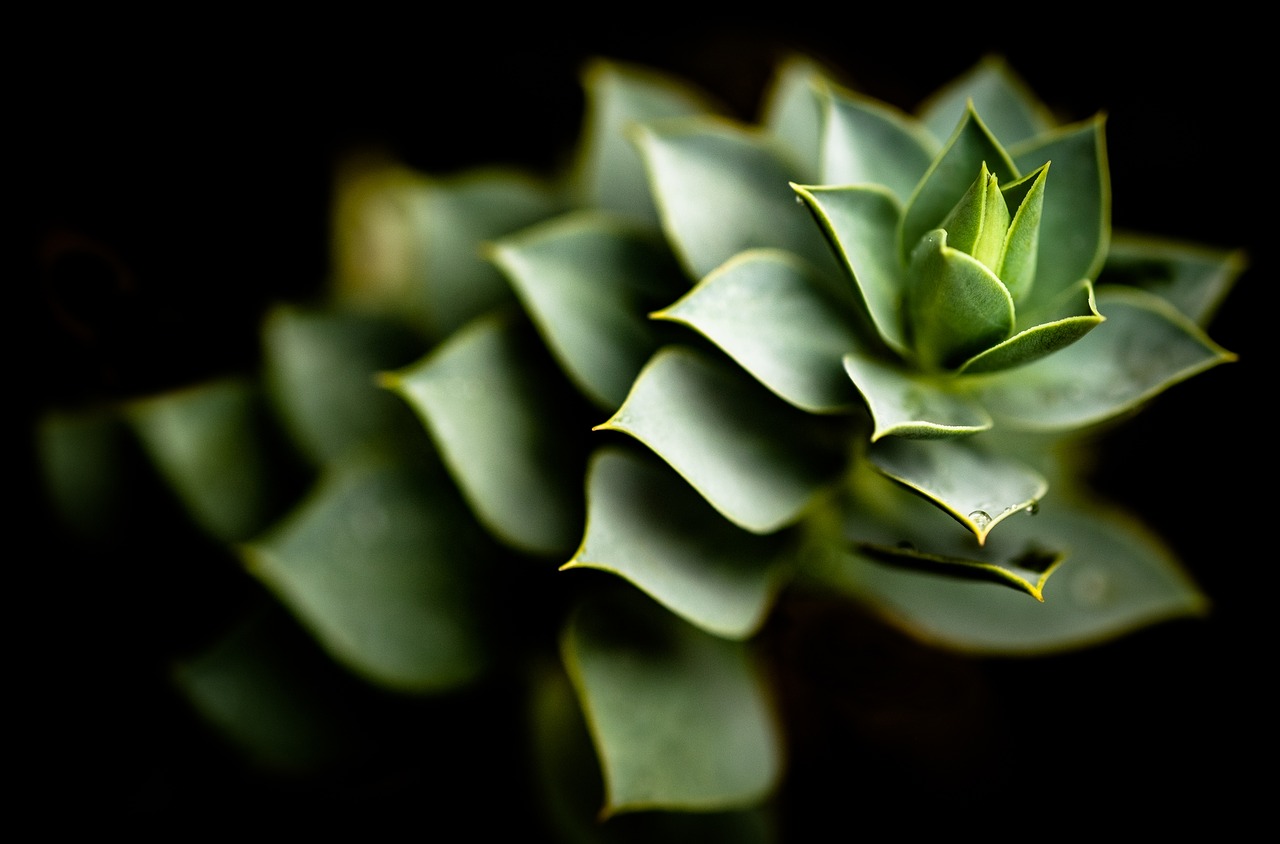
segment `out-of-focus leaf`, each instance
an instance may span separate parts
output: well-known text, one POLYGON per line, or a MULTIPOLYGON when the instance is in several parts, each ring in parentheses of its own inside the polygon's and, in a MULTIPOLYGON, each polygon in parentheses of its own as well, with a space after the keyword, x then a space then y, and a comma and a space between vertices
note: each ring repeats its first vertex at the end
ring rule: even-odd
POLYGON ((724 810, 749 806, 765 798, 775 786, 781 770, 780 744, 773 712, 746 645, 714 636, 677 618, 636 591, 617 595, 600 595, 577 609, 564 630, 560 651, 579 698, 605 775, 604 816, 640 810, 724 810))
POLYGON ((852 552, 828 573, 834 583, 862 598, 871 608, 925 643, 965 652, 998 655, 1032 655, 1067 651, 1100 644, 1144 627, 1172 619, 1195 617, 1205 614, 1209 602, 1157 539, 1114 507, 1079 509, 1060 499, 1045 501, 1036 515, 1009 521, 993 541, 1065 550, 1066 556, 1043 588, 1043 603, 1028 600, 1024 594, 982 583, 963 583, 878 562, 852 552))
POLYGON ((1062 292, 1082 279, 1095 279, 1103 264, 1109 244, 1111 220, 1111 195, 1109 171, 1105 155, 1104 118, 1098 117, 1058 129, 1012 150, 1017 168, 1029 172, 1051 161, 1041 213, 1035 280, 1025 304, 1034 309, 1058 298, 1062 292))
POLYGON ((82 538, 99 537, 108 533, 117 519, 124 503, 121 493, 124 477, 125 449, 129 434, 119 414, 113 408, 94 408, 80 411, 48 411, 36 423, 35 442, 45 493, 58 517, 82 538))
POLYGON ((947 380, 928 376, 915 370, 897 367, 871 357, 851 354, 842 359, 848 376, 860 391, 872 416, 874 427, 870 437, 873 442, 887 436, 898 436, 923 439, 967 436, 991 427, 992 421, 984 409, 966 395, 946 389, 947 380))
POLYGON ((1141 288, 1164 298, 1202 327, 1207 326, 1239 276, 1247 267, 1244 251, 1215 249, 1189 243, 1144 235, 1114 233, 1104 268, 1098 279, 1098 284, 1120 284, 1141 288))
POLYGON ((1015 144, 1051 129, 1055 124, 1052 114, 1031 89, 1012 69, 1004 58, 993 54, 985 56, 972 68, 935 92, 923 102, 918 110, 922 120, 937 138, 945 139, 961 119, 971 99, 974 108, 999 139, 1007 146, 1015 144))
POLYGON ((267 448, 264 400, 255 382, 239 378, 226 378, 132 401, 125 408, 126 416, 155 465, 186 508, 194 523, 218 540, 231 541, 243 540, 263 528, 274 514, 277 480, 267 448))
POLYGON ((732 842, 736 844, 768 844, 776 839, 776 831, 763 808, 722 811, 634 811, 602 819, 599 812, 604 802, 602 771, 570 680, 557 668, 538 668, 530 696, 532 733, 542 806, 557 834, 555 840, 570 844, 651 844, 657 840, 671 844, 704 844, 708 842, 732 842))
POLYGON ((807 56, 790 55, 778 63, 766 91, 761 112, 761 127, 790 151, 790 157, 799 181, 822 181, 819 166, 821 155, 822 128, 825 120, 825 89, 827 84, 827 72, 817 63, 807 56))
POLYGON ((383 384, 403 397, 422 419, 461 490, 482 523, 506 543, 521 550, 548 555, 569 554, 581 536, 585 509, 581 479, 587 456, 576 451, 580 439, 561 435, 572 424, 556 397, 569 391, 531 326, 499 314, 480 318, 411 366, 383 375, 383 384))
POLYGON ((571 191, 579 206, 605 210, 633 216, 646 223, 657 224, 658 216, 650 191, 644 166, 629 135, 636 124, 657 119, 721 113, 724 109, 706 94, 677 79, 651 69, 622 62, 596 59, 587 64, 581 77, 586 101, 586 114, 571 178, 571 191))
POLYGON ((763 621, 795 549, 794 542, 781 535, 757 536, 728 522, 666 465, 646 460, 619 448, 604 448, 593 456, 588 476, 588 510, 586 534, 576 554, 562 569, 593 568, 617 573, 690 622, 716 635, 739 640, 754 634, 763 621))
POLYGON ((901 204, 905 204, 919 183, 939 149, 939 144, 914 118, 886 104, 830 84, 827 88, 827 109, 822 145, 822 185, 876 184, 885 186, 901 204))
POLYGON ((967 441, 945 440, 907 440, 900 438, 889 438, 873 443, 867 455, 872 464, 883 473, 931 500, 972 532, 981 545, 989 533, 1009 516, 1027 509, 1040 500, 1049 488, 1046 480, 1037 472, 1017 461, 985 451, 967 441))
POLYGON ((1007 424, 1030 430, 1063 430, 1096 424, 1128 412, 1177 383, 1217 365, 1235 360, 1237 356, 1214 343, 1190 320, 1161 298, 1137 289, 1111 286, 1097 291, 1098 309, 1106 320, 1074 344, 1032 364, 975 381, 976 394, 1000 424, 1007 424))
POLYGON ((425 692, 452 689, 470 682, 485 669, 488 656, 480 627, 484 617, 475 583, 491 553, 482 532, 442 471, 433 471, 389 453, 357 451, 328 466, 316 488, 283 522, 239 549, 247 569, 273 591, 336 659, 374 683, 398 690, 425 692))
POLYGON ((754 247, 772 247, 791 251, 824 270, 835 270, 831 251, 805 211, 797 206, 789 184, 797 174, 789 170, 786 154, 771 136, 725 120, 690 118, 647 125, 635 136, 648 169, 664 231, 690 277, 698 280, 737 253, 754 247))
POLYGON ((662 348, 642 371, 623 406, 597 429, 620 431, 636 438, 662 457, 727 518, 751 532, 768 533, 794 522, 814 496, 842 472, 847 457, 843 423, 803 412, 787 404, 741 372, 690 347, 670 346, 662 348))
POLYGON ((268 611, 259 611, 242 621, 203 651, 178 662, 173 669, 174 682, 200 715, 258 765, 273 771, 304 774, 320 772, 352 752, 357 730, 333 704, 333 678, 324 673, 325 664, 305 637, 268 611))
POLYGON ((689 283, 663 241, 651 229, 598 212, 569 213, 494 242, 491 257, 506 274, 547 344, 566 371, 588 397, 609 411, 618 408, 633 380, 660 342, 647 314, 687 289, 689 283))
POLYGON ((421 426, 402 400, 377 385, 378 372, 407 364, 421 355, 425 341, 405 324, 386 316, 370 312, 278 306, 267 315, 263 325, 264 372, 270 398, 295 444, 316 466, 337 458, 350 449, 379 440, 405 442, 422 439, 421 426))
POLYGON ((844 354, 865 347, 854 324, 854 306, 849 295, 790 253, 773 250, 750 250, 737 255, 702 280, 692 291, 653 316, 687 324, 711 340, 778 396, 803 409, 819 413, 847 409, 858 400, 840 364, 844 354))

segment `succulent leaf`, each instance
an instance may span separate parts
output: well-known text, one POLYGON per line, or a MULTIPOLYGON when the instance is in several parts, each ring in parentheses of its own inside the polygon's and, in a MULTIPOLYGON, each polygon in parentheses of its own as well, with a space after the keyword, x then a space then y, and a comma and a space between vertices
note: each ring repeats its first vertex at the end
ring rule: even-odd
POLYGON ((899 202, 905 205, 939 150, 939 144, 914 118, 893 107, 830 83, 827 87, 827 110, 822 138, 821 183, 827 185, 879 184, 889 189, 899 202))
POLYGON ((980 113, 995 135, 1010 145, 1035 137, 1050 130, 1056 123, 1050 111, 1002 56, 991 54, 984 57, 974 66, 936 91, 920 105, 919 114, 922 121, 936 138, 946 138, 961 119, 967 108, 971 108, 980 113))
POLYGON ((973 533, 979 545, 984 544, 989 533, 1004 520, 1037 504, 1048 490, 1048 483, 1042 475, 1020 461, 977 447, 968 441, 889 438, 874 443, 867 452, 868 459, 880 472, 930 500, 973 533))
POLYGON ((599 406, 611 410, 620 405, 637 373, 660 344, 657 334, 644 315, 686 290, 689 282, 663 242, 648 227, 599 212, 580 211, 557 217, 496 241, 490 249, 491 259, 504 271, 548 346, 580 389, 599 406))
POLYGON ((576 440, 557 435, 570 422, 553 389, 561 376, 529 325, 498 313, 480 318, 411 366, 382 375, 382 384, 406 400, 423 421, 462 492, 484 525, 511 547, 543 555, 569 554, 581 533, 583 514, 582 472, 587 457, 577 451, 576 440))
POLYGON ((777 250, 745 250, 715 270, 677 301, 651 316, 686 324, 707 337, 778 396, 803 409, 818 413, 844 410, 856 405, 857 398, 839 363, 844 353, 864 347, 853 317, 855 312, 850 294, 790 253, 777 250))
POLYGON ((486 538, 445 476, 385 454, 357 452, 329 465, 316 488, 288 517, 265 534, 238 547, 246 568, 277 596, 337 660, 381 686, 417 692, 456 688, 478 677, 489 659, 479 624, 484 615, 472 583, 487 552, 486 538))
POLYGON ((1130 233, 1116 233, 1111 242, 1105 265, 1097 280, 1100 285, 1117 284, 1140 288, 1164 298, 1202 327, 1207 326, 1247 265, 1246 255, 1240 250, 1223 250, 1171 239, 1130 233))
POLYGON ((983 407, 963 393, 950 390, 937 378, 863 355, 849 354, 842 359, 849 377, 861 393, 872 416, 874 427, 870 438, 872 442, 888 436, 915 438, 940 438, 965 436, 992 428, 992 420, 983 407))
POLYGON ((668 346, 661 349, 640 373, 630 394, 618 411, 596 429, 622 432, 636 438, 664 459, 730 521, 753 533, 767 534, 795 522, 809 503, 842 472, 847 456, 842 422, 808 414, 784 402, 756 382, 744 378, 729 365, 689 346, 668 346))
POLYGON ((651 185, 668 239, 690 278, 699 279, 742 250, 758 247, 771 247, 788 250, 822 268, 833 267, 831 252, 807 215, 798 207, 788 186, 793 176, 785 149, 765 132, 720 119, 692 118, 645 125, 635 138, 649 171, 651 185))
POLYGON ((73 411, 67 410, 48 411, 37 420, 34 446, 44 485, 44 491, 59 519, 79 537, 89 539, 108 535, 119 517, 123 502, 117 488, 125 472, 124 444, 131 435, 127 426, 114 406, 73 411))
POLYGON ((594 568, 612 572, 627 579, 675 613, 714 635, 743 640, 756 632, 766 616, 794 550, 794 544, 781 535, 758 536, 732 525, 667 467, 618 448, 606 447, 593 456, 588 474, 588 511, 585 538, 573 558, 561 569, 594 568))
POLYGON ((1089 427, 1127 413, 1168 388, 1214 366, 1235 360, 1236 355, 1213 342, 1198 326, 1159 297, 1134 288, 1110 286, 1097 292, 1098 308, 1107 318, 1079 341, 1030 365, 995 374, 974 383, 975 394, 1000 424, 1028 430, 1059 431, 1089 427))
MULTIPOLYGON (((1077 341, 1105 319, 1097 310, 1093 285, 1085 279, 1063 294, 1062 300, 1053 311, 1032 315, 1027 321, 1031 327, 1023 328, 1006 340, 978 353, 957 368, 957 374, 975 374, 1001 371, 1024 365, 1054 353, 1077 341)), ((1025 309, 1018 317, 1024 317, 1025 309)))
POLYGON ((603 767, 606 794, 602 815, 656 808, 707 811, 749 806, 769 794, 781 773, 780 743, 764 690, 745 644, 717 637, 684 622, 635 593, 618 597, 602 595, 578 608, 565 627, 561 646, 563 661, 577 691, 603 767))

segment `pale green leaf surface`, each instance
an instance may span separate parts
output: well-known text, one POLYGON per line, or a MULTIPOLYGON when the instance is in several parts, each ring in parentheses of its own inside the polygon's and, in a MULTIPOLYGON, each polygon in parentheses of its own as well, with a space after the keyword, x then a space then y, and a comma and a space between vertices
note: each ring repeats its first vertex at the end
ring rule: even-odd
POLYGON ((825 125, 822 144, 822 170, 820 182, 826 185, 878 184, 888 188, 899 202, 905 204, 928 169, 939 148, 938 142, 912 117, 891 106, 829 84, 825 125))
POLYGON ((889 438, 878 441, 870 447, 867 456, 876 469, 928 499, 973 533, 979 544, 983 544, 992 530, 1011 516, 1032 506, 1046 494, 1049 485, 1041 474, 1019 461, 988 452, 968 441, 889 438))
POLYGON ((422 226, 415 294, 426 328, 436 338, 446 337, 479 315, 511 300, 512 290, 496 267, 482 258, 482 244, 560 213, 563 202, 545 185, 515 171, 485 169, 434 182, 421 194, 418 213, 422 226))
POLYGON ((176 494, 195 523, 214 538, 230 542, 246 538, 264 527, 273 514, 275 481, 265 439, 263 399, 256 384, 246 379, 224 378, 132 401, 125 409, 126 416, 157 469, 176 494))
POLYGON ((808 414, 784 402, 734 366, 688 347, 666 346, 658 352, 641 373, 622 407, 597 429, 618 431, 636 438, 665 460, 730 521, 755 533, 770 533, 795 521, 811 500, 840 473, 847 457, 839 421, 808 414))
POLYGON ((820 268, 836 270, 829 247, 804 210, 798 207, 788 181, 795 177, 778 142, 762 132, 724 120, 692 119, 649 124, 635 135, 646 164, 666 235, 691 278, 699 279, 742 250, 758 247, 771 247, 791 251, 820 268))
POLYGON ((765 131, 788 149, 798 179, 804 181, 821 181, 819 165, 821 158, 825 102, 824 92, 828 84, 826 71, 816 62, 807 57, 792 54, 779 62, 765 92, 761 116, 761 124, 765 131))
POLYGON ((1040 220, 1035 280, 1027 300, 1029 307, 1037 308, 1058 297, 1063 291, 1083 278, 1096 279, 1107 252, 1111 225, 1111 192, 1104 137, 1104 119, 1100 116, 1061 128, 1013 150, 1014 160, 1022 171, 1029 172, 1049 162, 1053 165, 1045 186, 1040 220))
POLYGON ((614 815, 601 822, 600 812, 604 799, 601 768, 572 685, 561 669, 539 668, 535 675, 529 698, 538 794, 557 834, 556 840, 568 844, 653 844, 656 840, 672 844, 706 844, 710 842, 731 842, 735 844, 767 844, 776 840, 776 829, 765 808, 719 811, 640 811, 614 815))
POLYGON ((458 688, 482 673, 487 657, 478 625, 481 619, 473 579, 478 577, 483 553, 487 553, 484 535, 442 471, 432 472, 387 453, 356 452, 330 465, 308 497, 267 533, 238 547, 246 568, 281 600, 334 658, 370 681, 399 690, 426 692, 458 688))
POLYGON ((1043 321, 1037 322, 1033 319, 1031 326, 1019 331, 1008 339, 972 357, 958 369, 958 373, 972 374, 996 372, 1028 364, 1056 352, 1076 342, 1105 319, 1097 310, 1093 286, 1085 279, 1063 295, 1061 303, 1051 312, 1035 316, 1043 321))
POLYGON ((1164 298, 1202 327, 1207 326, 1247 265, 1246 255, 1241 251, 1210 248, 1202 245, 1146 235, 1116 233, 1112 239, 1104 268, 1098 279, 1099 284, 1120 284, 1141 288, 1164 298))
POLYGON ((255 612, 199 653, 181 659, 173 668, 174 683, 190 704, 208 722, 259 765, 272 771, 293 774, 314 774, 354 749, 354 729, 330 702, 332 681, 317 668, 307 669, 316 661, 312 643, 270 612, 255 612))
POLYGON ((653 462, 618 448, 604 448, 593 457, 588 474, 588 509, 586 533, 577 553, 562 569, 591 568, 609 571, 627 579, 679 616, 711 633, 728 638, 743 639, 755 633, 764 620, 782 578, 792 545, 780 535, 760 536, 742 530, 726 520, 665 464, 653 462))
POLYGON ((969 255, 948 247, 946 230, 936 229, 923 238, 914 252, 908 270, 907 306, 913 347, 918 358, 927 369, 956 368, 969 358, 1007 339, 1014 329, 1016 318, 1014 304, 1008 290, 987 266, 969 255))
POLYGON ((1015 181, 1019 176, 1019 171, 1003 148, 976 114, 969 110, 949 138, 943 149, 934 160, 907 203, 902 219, 897 248, 904 265, 920 239, 928 232, 938 227, 965 194, 984 166, 1002 183, 1015 181))
POLYGON ((981 583, 965 583, 883 564, 851 552, 832 572, 833 584, 842 585, 907 632, 926 643, 964 652, 997 655, 1029 655, 1062 652, 1100 644, 1141 628, 1168 620, 1204 615, 1209 602, 1154 535, 1113 508, 1091 508, 1084 512, 1060 502, 1044 504, 1037 515, 1011 520, 993 540, 1025 542, 1037 547, 1065 549, 1066 557, 1043 588, 1043 603, 1028 601, 1023 594, 981 583))
POLYGON ((379 313, 332 309, 312 309, 295 306, 277 306, 268 313, 262 328, 264 377, 269 397, 281 421, 300 451, 316 465, 335 459, 348 450, 378 440, 404 442, 422 440, 421 427, 403 401, 377 386, 378 372, 404 365, 421 356, 425 341, 405 324, 379 313))
POLYGON ((739 254, 708 275, 681 299, 652 316, 686 324, 707 337, 777 395, 798 407, 814 412, 842 411, 858 401, 840 363, 844 354, 864 347, 853 316, 855 307, 849 294, 789 253, 773 250, 750 250, 739 254))
POLYGON ((722 639, 685 622, 638 593, 615 598, 602 596, 578 608, 563 631, 561 652, 577 693, 602 765, 605 782, 605 815, 648 809, 706 811, 747 807, 767 797, 781 775, 781 748, 772 711, 745 643, 722 639))
POLYGON ((629 215, 656 226, 658 218, 643 162, 630 138, 632 127, 639 123, 666 118, 720 113, 723 109, 703 92, 678 79, 648 68, 621 62, 596 59, 587 64, 582 75, 586 112, 571 179, 572 189, 578 205, 629 215))
POLYGON ((860 392, 872 416, 874 426, 871 438, 873 442, 887 436, 915 438, 940 438, 965 436, 988 429, 992 426, 992 419, 981 406, 965 395, 945 389, 936 379, 862 355, 850 354, 842 359, 848 376, 860 392))
POLYGON ((962 118, 969 101, 997 137, 1007 146, 1020 142, 1049 130, 1055 124, 1051 113, 1030 88, 1013 70, 1004 58, 996 55, 987 55, 967 71, 934 93, 922 103, 919 112, 923 122, 937 138, 946 138, 962 118))
POLYGON ((792 184, 793 191, 805 202, 853 280, 859 315, 874 327, 875 334, 888 346, 900 354, 908 350, 902 313, 905 284, 904 265, 897 260, 896 243, 901 215, 901 207, 886 189, 874 187, 838 187, 804 186, 792 184))
POLYGON ((984 162, 976 179, 939 227, 946 230, 947 245, 968 254, 998 274, 1000 266, 1000 254, 1011 217, 997 179, 988 172, 984 162))
POLYGON ((688 281, 664 243, 650 230, 599 212, 572 212, 494 242, 490 256, 505 273, 550 349, 579 388, 598 405, 611 411, 620 405, 636 375, 660 343, 647 314, 687 289, 688 281))
POLYGON ((573 450, 574 439, 560 436, 567 421, 554 393, 560 374, 529 326, 495 314, 473 322, 415 364, 383 375, 383 384, 403 397, 421 418, 461 490, 482 522, 508 545, 538 554, 569 554, 581 535, 584 511, 581 479, 586 457, 573 450))
POLYGON ((1157 296, 1136 289, 1113 286, 1096 291, 1098 309, 1106 320, 1075 343, 1029 365, 974 381, 975 395, 996 418, 997 424, 1042 431, 1071 429, 1103 422, 1132 410, 1172 386, 1210 368, 1236 359, 1235 355, 1214 343, 1190 320, 1157 296))
POLYGON ((1046 181, 1049 168, 1047 163, 1016 182, 1002 187, 1001 192, 1009 208, 1015 209, 1000 250, 996 271, 1017 304, 1026 300, 1034 283, 1039 250, 1040 226, 1046 181))

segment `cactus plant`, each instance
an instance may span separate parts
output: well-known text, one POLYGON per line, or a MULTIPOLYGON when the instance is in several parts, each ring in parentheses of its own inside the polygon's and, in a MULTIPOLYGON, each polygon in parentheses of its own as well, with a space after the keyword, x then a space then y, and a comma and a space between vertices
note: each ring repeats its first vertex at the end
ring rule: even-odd
POLYGON ((538 826, 555 840, 775 840, 780 833, 772 802, 785 782, 787 745, 762 635, 781 606, 830 595, 941 651, 996 656, 1056 654, 1115 639, 1157 622, 1204 613, 1207 598, 1139 519, 1092 503, 1088 472, 1095 439, 1177 383, 1235 358, 1205 331, 1244 265, 1240 252, 1113 231, 1103 118, 1062 125, 1003 60, 988 57, 911 113, 859 93, 817 62, 797 56, 780 63, 755 123, 740 119, 702 90, 650 69, 600 59, 584 70, 587 111, 573 165, 550 176, 496 166, 437 176, 391 161, 342 172, 334 205, 332 278, 319 301, 279 303, 263 321, 257 371, 95 409, 50 412, 38 430, 50 489, 64 514, 87 531, 110 520, 112 468, 126 463, 171 493, 194 538, 239 561, 253 589, 229 608, 225 637, 181 659, 173 679, 194 709, 266 769, 312 771, 359 753, 370 725, 326 704, 325 684, 356 683, 384 711, 426 700, 448 718, 501 719, 528 739, 528 756, 499 777, 530 769, 540 785, 538 826), (449 704, 476 690, 488 706, 460 713, 449 704))

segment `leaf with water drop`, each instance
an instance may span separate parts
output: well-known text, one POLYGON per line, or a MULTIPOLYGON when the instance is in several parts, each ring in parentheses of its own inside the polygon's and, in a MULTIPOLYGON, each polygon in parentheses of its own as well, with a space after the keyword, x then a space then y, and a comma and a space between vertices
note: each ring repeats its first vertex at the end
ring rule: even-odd
POLYGON ((782 756, 775 721, 759 674, 745 643, 722 639, 685 622, 635 590, 614 594, 601 594, 576 609, 562 633, 561 650, 564 664, 573 682, 603 769, 605 784, 604 816, 650 809, 713 811, 752 806, 771 792, 781 772, 782 756))

